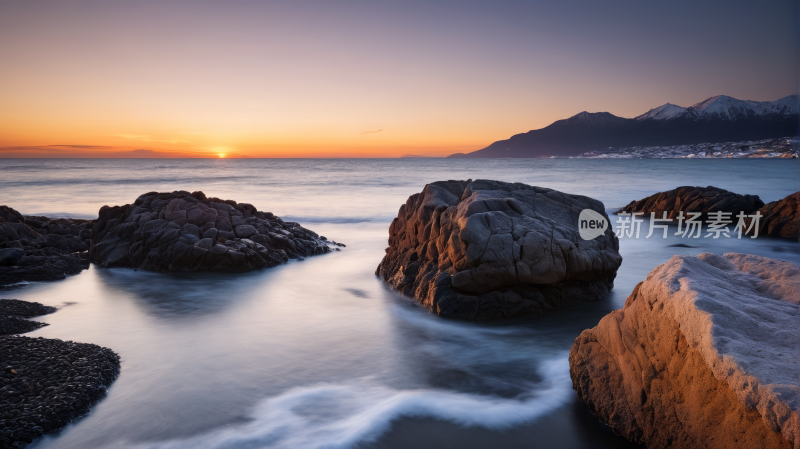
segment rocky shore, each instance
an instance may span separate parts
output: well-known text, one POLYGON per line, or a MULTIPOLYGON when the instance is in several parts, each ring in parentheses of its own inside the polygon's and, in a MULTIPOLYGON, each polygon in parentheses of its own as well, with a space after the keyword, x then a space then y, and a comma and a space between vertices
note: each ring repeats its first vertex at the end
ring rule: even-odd
POLYGON ((85 220, 51 219, 44 217, 27 217, 6 206, 0 206, 0 288, 24 281, 46 281, 63 279, 67 276, 77 274, 89 267, 88 252, 92 221, 85 220))
POLYGON ((120 357, 109 349, 90 344, 41 338, 32 338, 8 334, 16 334, 34 330, 46 324, 23 319, 55 312, 56 308, 12 299, 0 299, 0 404, 0 448, 22 448, 44 434, 59 430, 75 419, 87 413, 95 402, 105 396, 107 388, 119 375, 120 357), (8 318, 14 319, 9 324, 8 318))
POLYGON ((652 212, 656 213, 656 218, 662 218, 662 213, 667 211, 667 218, 676 219, 682 211, 685 218, 688 212, 701 212, 700 220, 707 220, 710 212, 731 212, 733 217, 741 211, 749 215, 765 205, 757 195, 742 195, 712 186, 702 187, 683 186, 669 191, 660 192, 640 200, 634 200, 614 214, 641 212, 648 215, 652 212))
POLYGON ((581 302, 603 299, 610 291, 622 259, 618 251, 618 240, 611 229, 602 202, 583 196, 567 194, 545 188, 487 180, 434 182, 425 186, 422 192, 412 195, 400 209, 389 230, 389 247, 375 273, 399 291, 414 298, 428 309, 440 315, 469 319, 489 319, 541 313, 546 310, 562 308, 581 302), (605 223, 605 229, 595 238, 587 240, 582 238, 578 229, 580 213, 587 209, 605 223))
POLYGON ((795 264, 749 255, 729 253, 722 256, 706 253, 698 256, 675 256, 666 263, 657 267, 634 290, 622 308, 604 317, 595 328, 584 331, 576 340, 570 352, 570 375, 579 398, 618 434, 650 448, 681 447, 704 448, 800 448, 800 376, 800 326, 800 270, 795 264))
POLYGON ((203 192, 176 191, 169 193, 150 192, 142 195, 132 204, 100 208, 98 219, 93 223, 89 253, 91 261, 105 267, 121 266, 141 268, 152 271, 193 271, 204 270, 241 272, 283 264, 291 258, 297 259, 325 253, 344 245, 331 241, 293 222, 285 222, 271 213, 258 211, 253 205, 215 198, 207 198, 203 192))

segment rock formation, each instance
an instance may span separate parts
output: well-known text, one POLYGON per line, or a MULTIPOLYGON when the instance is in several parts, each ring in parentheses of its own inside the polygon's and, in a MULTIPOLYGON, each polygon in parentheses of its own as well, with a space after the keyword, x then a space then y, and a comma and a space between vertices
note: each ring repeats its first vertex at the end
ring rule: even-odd
POLYGON ((633 201, 615 213, 628 212, 626 213, 643 212, 647 217, 652 212, 656 213, 656 218, 662 218, 662 212, 667 211, 667 218, 674 219, 682 212, 685 218, 688 212, 701 212, 700 220, 707 220, 709 212, 731 212, 733 217, 742 211, 746 214, 753 213, 764 205, 757 195, 741 195, 722 189, 711 186, 705 187, 698 187, 684 186, 671 190, 658 193, 637 201, 633 201))
POLYGON ((63 279, 68 275, 76 274, 89 266, 87 253, 92 222, 87 220, 69 219, 52 219, 45 217, 24 216, 8 206, 0 206, 0 286, 16 283, 22 281, 39 281, 63 279))
POLYGON ((657 267, 635 288, 622 309, 605 316, 595 328, 586 330, 576 339, 569 356, 571 377, 579 398, 618 434, 652 448, 800 448, 800 356, 800 270, 796 265, 757 256, 730 253, 723 256, 706 253, 698 256, 674 256, 666 263, 657 267))
POLYGON ((176 191, 171 193, 150 192, 140 196, 133 204, 101 208, 92 228, 89 254, 92 261, 104 267, 118 266, 137 267, 152 271, 188 271, 207 270, 241 272, 285 263, 290 258, 300 258, 331 251, 330 245, 343 245, 330 242, 296 223, 283 221, 269 212, 259 212, 253 205, 215 198, 208 198, 201 192, 176 191))
POLYGON ((618 240, 611 229, 602 202, 584 196, 572 195, 545 188, 487 180, 436 182, 426 185, 422 192, 411 196, 400 209, 389 230, 389 245, 376 273, 396 289, 414 298, 430 310, 440 315, 472 319, 488 319, 540 313, 545 310, 565 307, 583 301, 603 299, 611 289, 622 259, 618 251, 618 240), (586 208, 605 220, 605 231, 597 238, 585 241, 578 235, 579 215, 586 208))
POLYGON ((32 338, 10 335, 34 330, 46 324, 22 319, 56 312, 56 308, 37 303, 10 299, 0 299, 0 414, 0 448, 22 448, 44 434, 57 431, 75 419, 87 413, 95 402, 106 395, 106 388, 118 377, 120 366, 120 357, 110 349, 91 344, 41 338, 32 338))
POLYGON ((769 236, 790 238, 796 240, 800 240, 800 192, 796 192, 778 201, 770 202, 760 209, 761 216, 759 223, 758 236, 769 236))

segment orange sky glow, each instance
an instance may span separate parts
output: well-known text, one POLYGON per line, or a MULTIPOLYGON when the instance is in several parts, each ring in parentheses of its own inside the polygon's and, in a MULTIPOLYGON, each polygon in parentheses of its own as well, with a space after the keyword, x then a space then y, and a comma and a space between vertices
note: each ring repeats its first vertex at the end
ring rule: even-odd
POLYGON ((542 127, 585 110, 632 117, 667 102, 687 106, 713 95, 726 94, 742 99, 773 100, 796 92, 798 71, 791 35, 796 27, 789 2, 732 6, 725 10, 696 11, 696 18, 673 6, 634 2, 619 6, 587 2, 584 17, 575 17, 573 9, 548 3, 510 2, 502 8, 458 2, 440 7, 416 2, 398 5, 345 2, 335 7, 323 2, 310 7, 278 2, 176 2, 33 1, 0 3, 0 157, 398 157, 404 155, 443 156, 480 149, 497 140, 542 127), (731 28, 744 21, 759 32, 731 34, 696 27, 708 20, 712 15, 731 28), (692 28, 695 44, 683 41, 685 33, 650 33, 667 24, 677 30, 692 28))

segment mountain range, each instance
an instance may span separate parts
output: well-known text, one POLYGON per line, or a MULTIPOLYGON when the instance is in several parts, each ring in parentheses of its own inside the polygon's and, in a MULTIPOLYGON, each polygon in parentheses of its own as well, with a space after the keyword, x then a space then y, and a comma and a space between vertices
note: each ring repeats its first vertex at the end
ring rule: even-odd
POLYGON ((485 148, 469 153, 457 153, 447 157, 453 158, 525 158, 558 156, 563 157, 574 156, 590 151, 613 147, 686 145, 692 144, 756 140, 797 135, 800 121, 800 98, 795 94, 773 101, 756 101, 740 100, 724 95, 709 98, 687 108, 668 103, 648 111, 634 118, 622 118, 606 112, 590 113, 585 111, 566 119, 559 120, 544 128, 515 135, 508 139, 497 141, 485 148))

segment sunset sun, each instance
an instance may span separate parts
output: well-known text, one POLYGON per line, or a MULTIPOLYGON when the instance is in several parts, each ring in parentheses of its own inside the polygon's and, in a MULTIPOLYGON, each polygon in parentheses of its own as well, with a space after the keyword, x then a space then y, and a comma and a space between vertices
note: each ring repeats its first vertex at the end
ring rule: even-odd
POLYGON ((218 153, 218 157, 221 158, 225 158, 226 156, 226 154, 224 153, 218 153))

